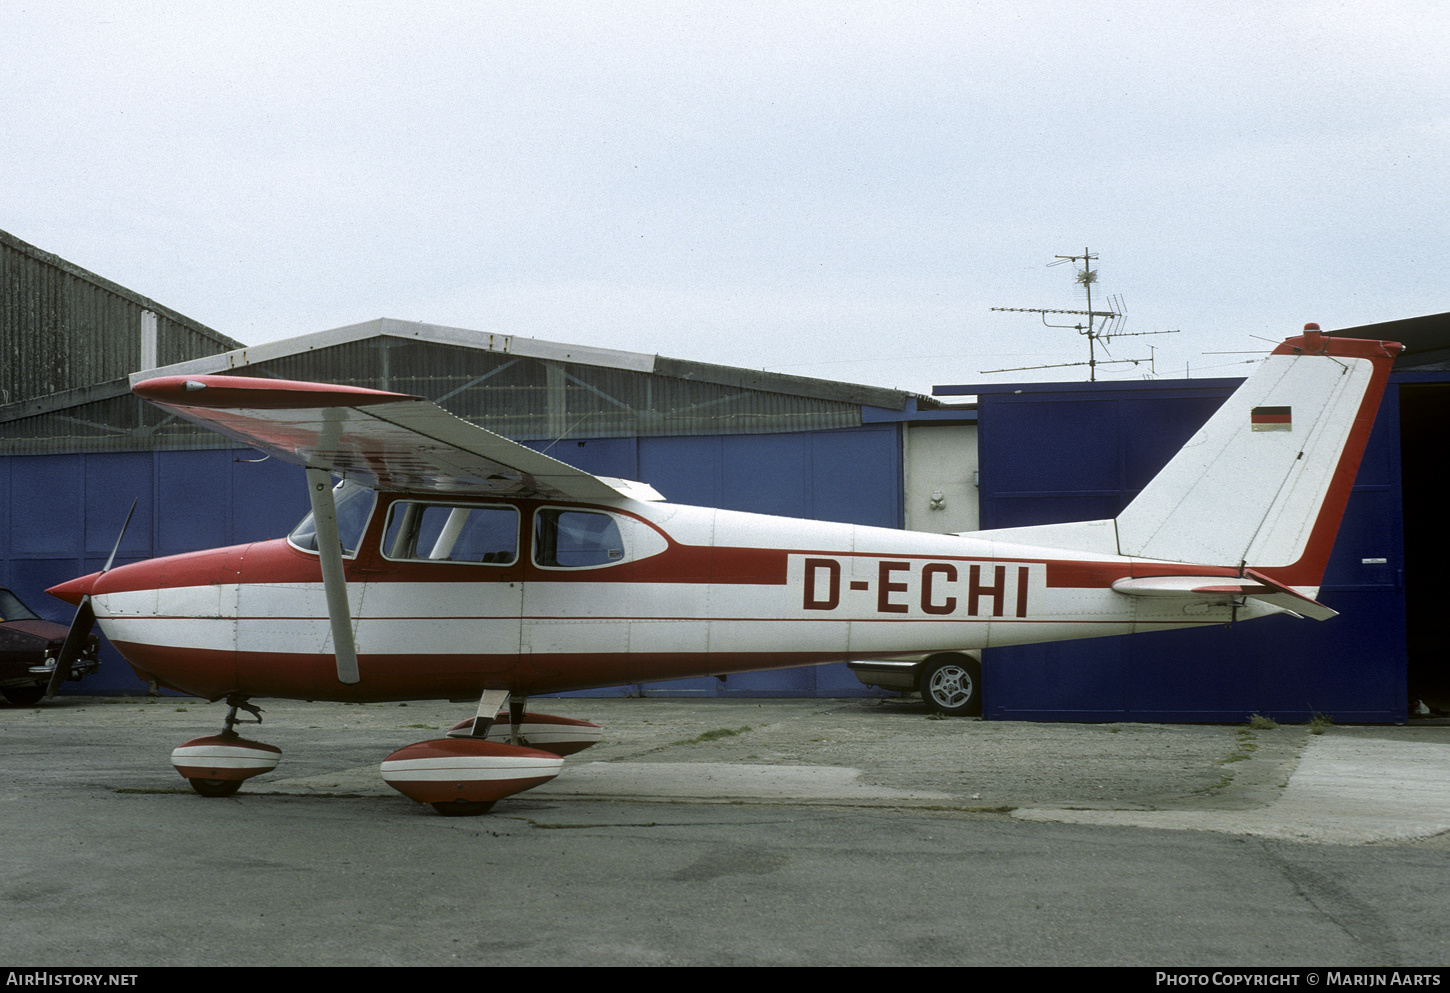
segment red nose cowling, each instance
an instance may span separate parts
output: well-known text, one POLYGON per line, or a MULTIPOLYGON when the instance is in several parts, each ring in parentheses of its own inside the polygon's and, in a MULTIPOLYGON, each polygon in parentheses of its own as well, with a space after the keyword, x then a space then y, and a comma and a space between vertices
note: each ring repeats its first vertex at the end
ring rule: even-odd
POLYGON ((95 572, 52 587, 46 590, 48 594, 76 606, 80 604, 83 597, 90 594, 93 585, 101 573, 95 572))

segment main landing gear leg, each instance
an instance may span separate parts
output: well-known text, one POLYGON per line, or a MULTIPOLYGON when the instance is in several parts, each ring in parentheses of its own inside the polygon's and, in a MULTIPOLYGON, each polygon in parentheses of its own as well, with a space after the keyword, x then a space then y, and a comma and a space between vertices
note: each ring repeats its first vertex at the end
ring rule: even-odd
POLYGON ((484 690, 481 696, 476 715, 466 736, 482 739, 486 737, 496 720, 498 715, 510 698, 508 690, 484 690))
POLYGON ((229 708, 221 733, 187 741, 172 752, 172 763, 197 793, 207 797, 226 797, 235 794, 245 780, 275 768, 282 752, 274 746, 246 739, 237 734, 234 726, 239 723, 262 723, 260 708, 250 704, 247 697, 239 694, 231 694, 227 699, 229 708), (238 717, 241 710, 253 715, 253 721, 238 717))
POLYGON ((517 747, 539 750, 562 757, 571 755, 600 741, 602 728, 592 722, 527 711, 528 694, 501 690, 484 691, 476 716, 454 725, 447 733, 448 737, 472 740, 485 740, 517 747))
POLYGON ((526 710, 527 698, 526 694, 519 694, 511 693, 509 697, 510 737, 510 744, 518 746, 525 744, 521 731, 521 726, 524 720, 526 710))
POLYGON ((507 741, 510 745, 530 747, 522 732, 526 717, 527 695, 503 690, 485 690, 482 695, 475 718, 471 721, 461 723, 450 730, 449 736, 485 739, 503 716, 506 705, 509 730, 507 741))

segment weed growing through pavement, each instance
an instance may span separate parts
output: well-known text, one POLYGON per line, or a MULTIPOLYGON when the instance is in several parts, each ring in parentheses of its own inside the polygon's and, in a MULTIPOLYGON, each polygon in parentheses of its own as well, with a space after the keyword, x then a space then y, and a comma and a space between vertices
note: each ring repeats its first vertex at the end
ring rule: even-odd
POLYGON ((692 739, 675 742, 676 745, 686 745, 706 742, 739 735, 753 729, 749 726, 743 726, 737 729, 722 728, 704 732, 692 739))

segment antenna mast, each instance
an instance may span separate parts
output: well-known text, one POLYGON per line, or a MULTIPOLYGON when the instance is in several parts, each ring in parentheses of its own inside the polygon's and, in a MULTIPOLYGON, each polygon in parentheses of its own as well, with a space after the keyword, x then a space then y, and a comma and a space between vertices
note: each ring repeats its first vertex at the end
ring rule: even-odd
POLYGON ((1138 332, 1127 333, 1120 330, 1125 318, 1125 308, 1119 295, 1110 296, 1110 310, 1094 311, 1092 307, 1092 285, 1096 283, 1098 274, 1091 264, 1099 257, 1085 247, 1083 255, 1058 255, 1050 267, 1069 262, 1083 264, 1076 274, 1076 282, 1084 288, 1087 300, 1087 310, 1057 310, 1037 308, 1016 308, 992 307, 991 311, 1031 312, 1041 314, 1044 326, 1058 328, 1071 328, 1087 338, 1089 346, 1089 360, 1085 363, 1066 363, 981 371, 981 374, 1078 366, 1086 364, 1089 368, 1089 381, 1096 382, 1096 367, 1101 364, 1139 363, 1146 361, 1153 369, 1153 356, 1146 359, 1096 360, 1096 352, 1099 342, 1103 343, 1103 350, 1107 355, 1106 343, 1114 336, 1136 336, 1178 332, 1172 331, 1138 332), (1048 313, 1086 317, 1086 324, 1080 322, 1074 325, 1052 325, 1045 320, 1048 313), (1103 319, 1101 325, 1094 324, 1097 318, 1103 319))

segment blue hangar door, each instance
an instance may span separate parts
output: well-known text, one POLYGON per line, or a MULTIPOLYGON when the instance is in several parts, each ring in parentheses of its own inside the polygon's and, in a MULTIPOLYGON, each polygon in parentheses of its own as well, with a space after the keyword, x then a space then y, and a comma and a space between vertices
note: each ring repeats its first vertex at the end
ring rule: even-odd
MULTIPOLYGON (((1405 594, 1400 489, 1399 389, 1393 383, 1385 394, 1325 576, 1320 599, 1341 614, 1325 623, 1279 615, 1216 630, 1171 632, 989 650, 984 658, 984 713, 988 718, 1052 721, 1242 722, 1255 713, 1283 721, 1307 721, 1319 712, 1339 722, 1398 723, 1407 718, 1405 594)), ((979 392, 980 504, 983 529, 1115 517, 1230 394, 1239 379, 1120 384, 1046 384, 982 388, 979 392)))

